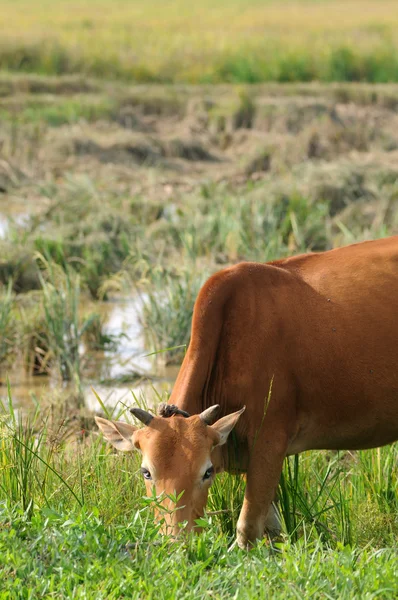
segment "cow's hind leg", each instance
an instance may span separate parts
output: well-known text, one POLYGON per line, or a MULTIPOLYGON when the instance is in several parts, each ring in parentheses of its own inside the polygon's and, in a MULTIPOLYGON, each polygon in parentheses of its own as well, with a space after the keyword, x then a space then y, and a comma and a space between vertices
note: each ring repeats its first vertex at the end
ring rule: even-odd
POLYGON ((271 505, 266 516, 265 523, 265 530, 268 535, 272 538, 279 536, 282 530, 280 514, 276 503, 274 500, 271 505))

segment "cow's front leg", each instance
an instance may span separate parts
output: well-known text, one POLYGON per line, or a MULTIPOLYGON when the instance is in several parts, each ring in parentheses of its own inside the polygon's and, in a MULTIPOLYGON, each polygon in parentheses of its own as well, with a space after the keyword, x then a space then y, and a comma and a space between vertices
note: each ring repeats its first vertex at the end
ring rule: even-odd
POLYGON ((283 461, 286 455, 287 443, 283 441, 266 439, 257 444, 251 455, 247 476, 247 481, 244 501, 237 525, 237 544, 244 549, 249 549, 259 539, 263 537, 265 529, 269 524, 268 519, 282 470, 283 461))

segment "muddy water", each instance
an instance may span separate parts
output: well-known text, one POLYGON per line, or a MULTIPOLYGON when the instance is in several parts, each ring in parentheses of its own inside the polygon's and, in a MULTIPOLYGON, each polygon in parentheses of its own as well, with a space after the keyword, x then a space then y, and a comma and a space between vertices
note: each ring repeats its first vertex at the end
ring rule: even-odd
MULTIPOLYGON (((133 394, 150 405, 154 404, 160 397, 165 398, 172 388, 179 366, 164 366, 156 358, 147 356, 148 350, 145 345, 139 318, 140 303, 138 297, 130 297, 95 304, 94 311, 100 313, 104 322, 104 333, 122 337, 117 351, 104 351, 90 354, 89 359, 85 354, 84 347, 81 348, 82 363, 85 364, 83 386, 86 407, 93 412, 101 409, 92 387, 102 400, 109 408, 131 406, 135 401, 133 394)), ((22 365, 17 364, 8 374, 11 386, 13 403, 15 407, 26 410, 32 407, 36 401, 45 403, 68 397, 68 392, 72 393, 71 387, 50 376, 32 376, 27 374, 22 365)), ((7 394, 4 385, 0 390, 0 398, 4 401, 7 394)))
MULTIPOLYGON (((159 359, 147 356, 151 349, 146 347, 139 318, 140 308, 140 301, 138 297, 116 298, 108 302, 97 302, 90 310, 101 314, 104 324, 104 333, 115 336, 121 336, 117 351, 106 351, 87 354, 82 344, 81 351, 83 370, 83 391, 87 408, 94 411, 99 410, 100 406, 92 388, 96 391, 106 405, 112 408, 121 403, 131 406, 135 401, 133 394, 151 405, 161 397, 166 397, 170 392, 178 372, 178 366, 164 366, 159 359), (123 381, 127 383, 117 383, 123 381)), ((45 403, 65 399, 73 393, 71 386, 51 376, 32 376, 27 374, 22 364, 16 363, 9 371, 0 373, 0 401, 6 401, 7 393, 5 382, 8 376, 11 386, 13 405, 22 410, 31 408, 36 402, 45 403)), ((6 238, 13 224, 22 225, 32 216, 32 210, 27 213, 24 201, 15 199, 11 202, 0 198, 0 240, 6 238)), ((43 203, 34 208, 33 212, 39 211, 45 208, 43 203)))
MULTIPOLYGON (((120 402, 130 405, 135 402, 132 392, 135 396, 151 405, 161 397, 165 397, 170 392, 178 372, 179 366, 165 366, 160 360, 147 354, 151 351, 146 348, 139 317, 140 311, 140 300, 136 297, 130 297, 110 302, 97 304, 95 310, 100 312, 105 321, 104 332, 111 335, 118 336, 122 334, 121 341, 117 352, 105 352, 96 363, 95 368, 97 373, 96 377, 99 382, 93 386, 101 398, 107 405, 112 406, 120 402), (110 385, 100 381, 130 377, 136 379, 127 384, 110 385)), ((87 407, 91 410, 98 408, 98 402, 91 389, 87 387, 85 396, 87 407)))

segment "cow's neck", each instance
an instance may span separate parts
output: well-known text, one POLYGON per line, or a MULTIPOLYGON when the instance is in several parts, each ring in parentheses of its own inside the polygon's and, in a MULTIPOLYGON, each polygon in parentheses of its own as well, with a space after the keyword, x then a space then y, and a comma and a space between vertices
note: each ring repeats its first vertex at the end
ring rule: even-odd
MULTIPOLYGON (((207 408, 215 404, 220 404, 220 417, 242 407, 242 403, 238 403, 236 407, 232 407, 229 397, 233 395, 233 390, 226 389, 221 375, 210 369, 205 370, 202 365, 196 366, 187 354, 169 400, 169 404, 174 404, 191 415, 200 413, 207 408)), ((212 456, 213 463, 217 472, 227 471, 235 473, 245 472, 247 467, 247 459, 248 455, 246 437, 238 430, 231 433, 228 443, 221 447, 215 447, 212 456)))
POLYGON ((215 392, 214 377, 212 373, 214 362, 210 361, 198 360, 189 347, 185 357, 168 403, 174 404, 192 415, 201 412, 213 404, 219 404, 215 392))

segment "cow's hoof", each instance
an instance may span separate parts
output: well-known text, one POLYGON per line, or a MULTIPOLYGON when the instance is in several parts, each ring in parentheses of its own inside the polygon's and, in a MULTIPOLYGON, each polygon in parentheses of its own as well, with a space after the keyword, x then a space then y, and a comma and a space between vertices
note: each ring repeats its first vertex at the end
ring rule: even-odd
POLYGON ((252 528, 246 529, 241 529, 237 528, 237 543, 240 548, 245 550, 249 550, 253 548, 261 537, 252 528))
POLYGON ((246 537, 246 536, 238 534, 237 537, 237 545, 238 545, 240 549, 248 551, 253 548, 254 544, 253 542, 249 541, 246 537))

